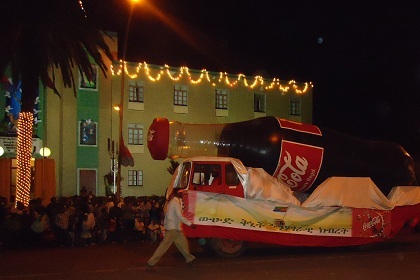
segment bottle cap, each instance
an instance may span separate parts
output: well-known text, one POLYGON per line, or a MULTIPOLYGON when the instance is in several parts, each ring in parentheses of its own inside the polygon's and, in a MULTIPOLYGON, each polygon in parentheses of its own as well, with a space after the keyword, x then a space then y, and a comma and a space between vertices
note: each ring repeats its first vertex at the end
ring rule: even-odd
POLYGON ((168 119, 164 118, 155 118, 149 128, 147 141, 147 145, 151 155, 153 159, 158 160, 162 160, 166 159, 169 147, 169 123, 168 119))

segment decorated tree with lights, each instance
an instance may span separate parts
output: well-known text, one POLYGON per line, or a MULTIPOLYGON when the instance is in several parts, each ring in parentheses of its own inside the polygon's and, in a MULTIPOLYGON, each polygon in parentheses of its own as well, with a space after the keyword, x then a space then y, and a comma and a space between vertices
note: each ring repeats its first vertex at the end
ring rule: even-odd
POLYGON ((87 15, 81 0, 39 0, 35 1, 15 0, 1 1, 0 10, 4 12, 0 18, 1 25, 0 34, 2 41, 0 48, 0 70, 3 77, 10 70, 12 83, 22 82, 22 93, 20 101, 21 109, 18 120, 16 199, 16 203, 20 201, 27 205, 29 201, 30 181, 30 162, 32 151, 33 107, 38 95, 38 90, 41 84, 54 90, 57 95, 60 95, 54 85, 55 71, 61 71, 64 87, 72 87, 76 95, 74 75, 75 68, 85 75, 89 80, 93 79, 95 69, 92 64, 91 59, 101 68, 102 72, 106 74, 107 69, 103 60, 102 53, 112 60, 112 56, 100 30, 87 15))

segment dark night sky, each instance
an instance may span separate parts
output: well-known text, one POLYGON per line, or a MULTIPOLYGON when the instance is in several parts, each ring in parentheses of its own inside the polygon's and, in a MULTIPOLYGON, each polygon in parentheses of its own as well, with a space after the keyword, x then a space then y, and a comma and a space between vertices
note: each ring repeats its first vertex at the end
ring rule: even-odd
MULTIPOLYGON (((314 82, 314 124, 368 139, 393 141, 403 145, 415 158, 420 158, 420 114, 418 107, 420 100, 420 7, 417 0, 381 1, 314 0, 302 1, 263 0, 259 1, 215 0, 141 0, 146 2, 135 7, 128 40, 127 60, 161 65, 182 66, 213 71, 225 71, 232 74, 243 73, 250 76, 261 75, 268 78, 292 79, 302 82, 314 82), (323 39, 321 44, 317 38, 323 39)), ((104 28, 118 31, 122 42, 129 12, 128 0, 85 0, 86 10, 91 10, 91 3, 96 4, 93 13, 104 28)))

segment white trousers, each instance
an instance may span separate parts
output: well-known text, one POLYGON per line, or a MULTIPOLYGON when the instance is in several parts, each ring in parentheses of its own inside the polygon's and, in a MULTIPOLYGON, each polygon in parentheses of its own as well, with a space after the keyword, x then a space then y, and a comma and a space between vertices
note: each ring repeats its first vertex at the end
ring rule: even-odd
POLYGON ((181 253, 184 257, 187 263, 192 261, 196 258, 190 253, 187 239, 186 238, 181 230, 167 230, 164 238, 147 263, 151 266, 154 266, 166 252, 173 243, 175 244, 177 248, 181 253))

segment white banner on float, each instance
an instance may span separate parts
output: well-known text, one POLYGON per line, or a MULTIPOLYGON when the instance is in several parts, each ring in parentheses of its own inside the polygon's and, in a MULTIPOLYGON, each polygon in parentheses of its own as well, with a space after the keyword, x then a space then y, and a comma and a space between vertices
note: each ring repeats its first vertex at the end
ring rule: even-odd
POLYGON ((189 191, 187 206, 183 214, 197 225, 214 226, 239 229, 247 231, 251 234, 258 231, 285 233, 304 235, 339 237, 363 237, 370 238, 391 236, 391 211, 387 210, 341 207, 303 207, 298 205, 262 200, 246 199, 227 195, 195 191, 189 191))
POLYGON ((334 207, 314 208, 309 209, 294 205, 281 204, 269 201, 255 200, 249 200, 237 197, 203 192, 189 192, 190 206, 191 204, 194 218, 194 223, 198 225, 205 225, 220 226, 247 230, 260 231, 265 231, 324 236, 332 236, 351 237, 353 228, 353 214, 351 208, 334 207))

